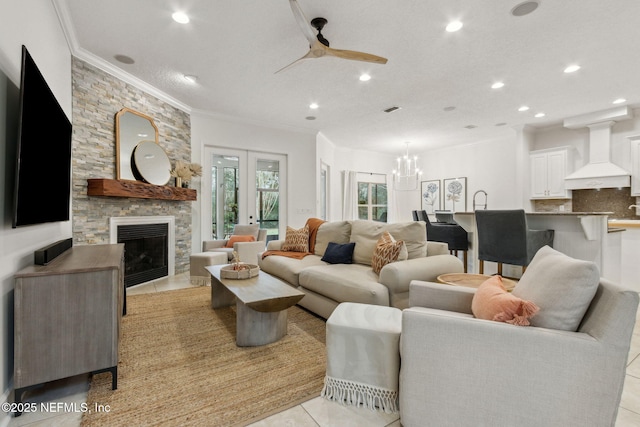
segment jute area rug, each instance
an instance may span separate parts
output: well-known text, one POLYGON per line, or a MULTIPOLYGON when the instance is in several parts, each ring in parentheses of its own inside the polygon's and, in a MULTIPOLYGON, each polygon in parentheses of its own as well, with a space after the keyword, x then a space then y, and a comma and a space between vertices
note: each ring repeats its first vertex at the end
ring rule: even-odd
POLYGON ((288 336, 267 346, 240 348, 235 345, 235 307, 213 310, 210 306, 210 286, 156 293, 130 296, 127 300, 127 315, 123 317, 117 390, 111 391, 111 375, 107 373, 93 376, 87 400, 89 411, 83 415, 82 426, 221 426, 244 425, 319 395, 322 388, 326 365, 325 340, 325 321, 296 306, 290 308, 288 314, 288 336), (96 404, 109 410, 100 412, 93 411, 96 404))

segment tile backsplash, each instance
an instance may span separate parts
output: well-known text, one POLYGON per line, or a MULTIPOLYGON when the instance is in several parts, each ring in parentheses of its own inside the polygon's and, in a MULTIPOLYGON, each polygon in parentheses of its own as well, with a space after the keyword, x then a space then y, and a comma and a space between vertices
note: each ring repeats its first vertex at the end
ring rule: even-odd
POLYGON ((559 207, 564 206, 564 211, 571 212, 613 212, 610 218, 623 219, 640 219, 640 216, 636 215, 636 209, 629 209, 628 207, 633 204, 638 204, 639 198, 631 196, 630 187, 618 189, 612 188, 596 190, 572 190, 572 200, 539 200, 535 202, 535 210, 541 212, 557 212, 563 210, 559 207))

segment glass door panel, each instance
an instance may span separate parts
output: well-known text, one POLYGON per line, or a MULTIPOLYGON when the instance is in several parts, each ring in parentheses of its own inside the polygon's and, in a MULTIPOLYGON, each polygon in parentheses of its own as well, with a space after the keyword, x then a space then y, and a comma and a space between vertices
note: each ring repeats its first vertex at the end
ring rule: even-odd
POLYGON ((232 233, 235 224, 260 224, 260 227, 268 229, 268 239, 275 239, 285 235, 286 223, 286 185, 286 155, 253 152, 216 147, 205 147, 204 163, 203 168, 210 172, 203 174, 202 223, 202 240, 224 239, 232 233))
POLYGON ((267 229, 267 240, 275 240, 284 235, 284 230, 286 226, 284 193, 281 189, 281 183, 286 183, 286 157, 282 155, 249 152, 249 181, 255 184, 252 190, 254 193, 249 200, 250 205, 249 210, 250 220, 252 215, 261 228, 267 229))

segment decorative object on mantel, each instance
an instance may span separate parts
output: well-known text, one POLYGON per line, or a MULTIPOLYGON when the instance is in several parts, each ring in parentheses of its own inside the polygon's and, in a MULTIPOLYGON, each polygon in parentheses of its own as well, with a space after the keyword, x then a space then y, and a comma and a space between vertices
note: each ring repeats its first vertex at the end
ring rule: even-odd
POLYGON ((143 140, 134 148, 131 167, 136 178, 145 182, 156 185, 166 185, 170 179, 169 169, 171 165, 168 157, 163 149, 158 144, 153 141, 147 141, 143 140))
POLYGON ((88 179, 87 196, 99 196, 154 199, 161 200, 186 201, 193 201, 197 200, 197 191, 193 189, 154 185, 138 181, 123 180, 103 179, 88 179))
POLYGON ((409 191, 418 189, 418 185, 422 171, 417 166, 417 156, 409 157, 409 146, 410 142, 406 142, 406 152, 404 156, 397 158, 397 164, 393 171, 394 178, 393 179, 394 189, 398 191, 409 191))
POLYGON ((174 168, 170 170, 171 176, 175 177, 175 187, 187 187, 189 182, 193 177, 197 177, 202 175, 202 166, 196 163, 188 163, 178 160, 175 164, 174 168))
POLYGON ((257 276, 259 273, 259 266, 251 264, 247 264, 239 262, 239 257, 237 251, 233 251, 233 259, 232 263, 226 266, 220 268, 220 274, 221 278, 232 279, 246 279, 257 276))
POLYGON ((131 161, 132 156, 136 148, 141 141, 152 141, 158 144, 158 129, 154 122, 152 117, 128 108, 123 108, 115 115, 116 137, 116 179, 134 180, 139 178, 134 176, 133 165, 131 161))

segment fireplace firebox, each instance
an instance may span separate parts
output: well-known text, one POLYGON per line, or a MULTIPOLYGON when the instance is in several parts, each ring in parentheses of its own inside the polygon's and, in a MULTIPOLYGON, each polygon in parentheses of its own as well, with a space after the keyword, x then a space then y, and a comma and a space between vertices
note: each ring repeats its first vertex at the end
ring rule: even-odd
POLYGON ((168 224, 120 225, 117 231, 117 241, 125 245, 125 262, 124 282, 127 287, 157 279, 168 275, 168 224))

